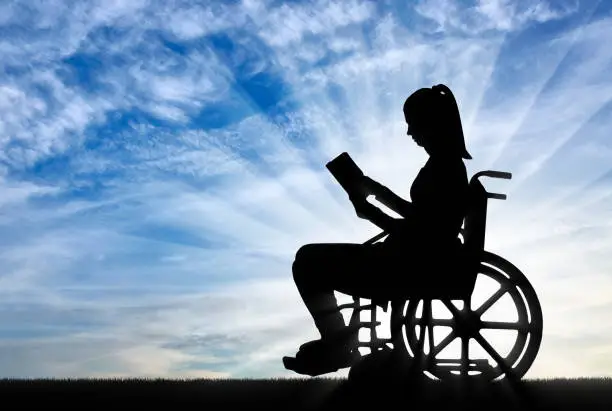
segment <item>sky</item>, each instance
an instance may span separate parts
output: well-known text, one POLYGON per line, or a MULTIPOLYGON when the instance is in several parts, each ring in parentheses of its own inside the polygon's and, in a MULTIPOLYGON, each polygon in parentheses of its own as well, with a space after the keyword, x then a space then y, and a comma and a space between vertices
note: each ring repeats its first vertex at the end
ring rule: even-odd
POLYGON ((408 200, 411 182, 428 157, 407 135, 401 105, 417 88, 448 84, 458 101, 469 153, 474 157, 466 163, 469 175, 488 169, 512 172, 512 180, 482 180, 488 190, 507 194, 507 201, 490 200, 485 248, 514 263, 528 278, 539 296, 544 318, 543 344, 526 378, 612 376, 612 261, 608 258, 612 237, 612 47, 612 6, 608 1, 440 0, 408 1, 290 1, 252 0, 211 2, 137 0, 61 1, 4 1, 0 3, 0 324, 0 377, 204 377, 259 378, 295 376, 282 367, 281 356, 294 354, 301 343, 319 337, 294 284, 290 267, 300 245, 316 242, 364 242, 380 230, 356 215, 345 193, 325 168, 325 163, 346 150, 366 173, 408 200))

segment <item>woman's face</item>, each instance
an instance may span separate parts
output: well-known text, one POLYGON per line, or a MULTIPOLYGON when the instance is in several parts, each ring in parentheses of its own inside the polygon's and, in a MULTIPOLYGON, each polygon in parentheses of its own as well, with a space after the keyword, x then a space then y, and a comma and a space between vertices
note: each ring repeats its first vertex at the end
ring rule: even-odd
POLYGON ((408 126, 407 135, 411 136, 414 142, 419 146, 423 147, 426 142, 426 136, 424 128, 417 122, 411 119, 407 118, 406 117, 406 121, 408 126))

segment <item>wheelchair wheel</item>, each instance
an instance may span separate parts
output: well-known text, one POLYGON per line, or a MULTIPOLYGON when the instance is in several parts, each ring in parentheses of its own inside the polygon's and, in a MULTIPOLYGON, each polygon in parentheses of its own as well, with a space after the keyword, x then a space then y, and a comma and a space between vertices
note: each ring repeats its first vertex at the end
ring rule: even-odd
POLYGON ((501 257, 485 251, 479 268, 475 291, 481 278, 492 280, 499 284, 498 289, 476 308, 472 307, 472 296, 459 309, 450 299, 416 299, 393 304, 391 315, 393 346, 421 363, 422 369, 435 378, 445 381, 452 381, 467 376, 469 381, 484 382, 507 378, 516 380, 522 378, 534 362, 541 343, 543 323, 541 307, 535 291, 523 273, 511 263, 501 257), (517 319, 512 322, 483 320, 483 315, 501 299, 508 295, 512 301, 517 319), (483 336, 484 330, 502 332, 513 332, 516 336, 510 348, 504 354, 483 336), (440 301, 450 313, 450 318, 434 318, 433 301, 440 301), (453 358, 441 358, 440 353, 454 341, 458 342, 459 347, 457 355, 453 358), (436 342, 436 331, 440 335, 441 327, 451 330, 442 340, 436 342), (476 348, 490 358, 473 358, 476 348))

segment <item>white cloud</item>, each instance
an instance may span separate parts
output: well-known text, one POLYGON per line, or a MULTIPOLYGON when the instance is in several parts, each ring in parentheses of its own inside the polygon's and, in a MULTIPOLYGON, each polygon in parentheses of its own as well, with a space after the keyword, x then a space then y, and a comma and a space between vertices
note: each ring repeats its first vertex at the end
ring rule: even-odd
POLYGON ((349 25, 362 23, 372 17, 374 10, 374 3, 369 1, 352 0, 350 1, 315 1, 311 3, 293 5, 283 4, 264 15, 255 15, 256 22, 261 28, 259 34, 267 43, 274 47, 281 47, 300 42, 304 36, 313 35, 322 35, 335 34, 336 30, 349 25))
POLYGON ((0 201, 0 210, 6 207, 14 206, 20 206, 29 199, 38 195, 43 195, 56 193, 60 190, 56 187, 42 186, 27 182, 8 182, 0 177, 0 185, 3 195, 0 201))
POLYGON ((200 37, 204 35, 246 25, 247 23, 243 4, 239 3, 235 5, 229 5, 215 4, 202 7, 202 5, 188 5, 175 9, 176 5, 164 4, 160 16, 164 20, 167 15, 167 20, 163 23, 166 29, 182 39, 191 39, 200 37))
POLYGON ((434 32, 456 31, 472 35, 476 35, 493 30, 503 32, 517 31, 530 24, 562 19, 578 11, 578 2, 560 2, 512 0, 479 0, 467 7, 463 7, 459 2, 452 0, 422 0, 417 3, 415 9, 417 13, 435 23, 434 32))

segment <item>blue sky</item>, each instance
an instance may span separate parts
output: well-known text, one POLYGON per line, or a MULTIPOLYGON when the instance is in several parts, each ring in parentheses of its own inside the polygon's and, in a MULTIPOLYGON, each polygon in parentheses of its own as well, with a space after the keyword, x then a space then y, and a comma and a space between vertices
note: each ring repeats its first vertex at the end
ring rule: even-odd
POLYGON ((488 168, 513 172, 512 181, 487 181, 488 189, 508 194, 508 201, 490 203, 487 248, 513 262, 528 276, 540 296, 545 322, 542 348, 527 377, 612 376, 612 264, 609 260, 612 222, 612 47, 612 9, 606 1, 342 1, 286 2, 253 0, 212 2, 126 0, 102 1, 2 1, 0 12, 0 368, 2 377, 87 377, 110 376, 181 377, 253 377, 292 376, 282 367, 281 356, 293 354, 301 343, 318 336, 291 278, 291 263, 298 246, 310 242, 363 242, 379 230, 356 216, 345 195, 323 165, 346 150, 368 174, 407 198, 413 179, 427 157, 406 135, 401 108, 405 98, 418 88, 447 83, 458 99, 468 148, 474 159, 466 163, 470 174, 488 168))

